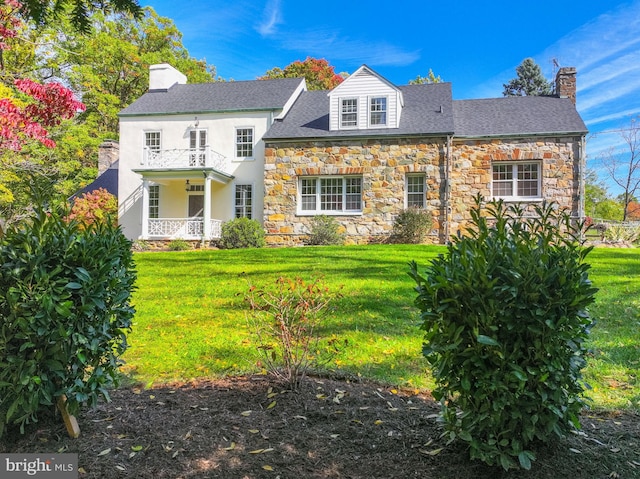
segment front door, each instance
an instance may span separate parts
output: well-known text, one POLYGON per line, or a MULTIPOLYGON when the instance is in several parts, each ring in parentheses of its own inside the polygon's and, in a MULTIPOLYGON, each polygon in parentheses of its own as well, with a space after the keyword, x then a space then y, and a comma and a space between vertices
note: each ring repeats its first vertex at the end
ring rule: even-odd
POLYGON ((204 199, 204 195, 189 195, 188 206, 188 216, 191 218, 198 217, 203 218, 204 199))

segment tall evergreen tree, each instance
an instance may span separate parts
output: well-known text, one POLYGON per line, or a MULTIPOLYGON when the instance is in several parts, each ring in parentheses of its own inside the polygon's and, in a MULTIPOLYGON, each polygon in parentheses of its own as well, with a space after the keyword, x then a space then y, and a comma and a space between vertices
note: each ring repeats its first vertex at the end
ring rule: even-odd
POLYGON ((507 84, 503 84, 503 96, 536 96, 551 95, 553 92, 553 85, 543 76, 540 68, 532 58, 525 58, 522 62, 516 69, 517 78, 510 80, 507 84))

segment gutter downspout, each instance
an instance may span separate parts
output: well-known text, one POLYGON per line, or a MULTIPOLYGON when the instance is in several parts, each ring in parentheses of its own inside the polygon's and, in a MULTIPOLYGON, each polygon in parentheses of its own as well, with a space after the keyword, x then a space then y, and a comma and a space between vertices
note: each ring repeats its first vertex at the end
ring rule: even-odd
POLYGON ((586 135, 582 135, 579 145, 578 177, 578 217, 579 221, 583 221, 585 217, 585 183, 586 159, 585 155, 586 149, 586 135))
POLYGON ((444 211, 444 240, 445 244, 449 244, 450 232, 450 217, 451 209, 450 202, 451 188, 450 184, 452 157, 451 159, 452 151, 452 135, 447 135, 447 141, 445 155, 444 182, 444 197, 443 201, 444 211))

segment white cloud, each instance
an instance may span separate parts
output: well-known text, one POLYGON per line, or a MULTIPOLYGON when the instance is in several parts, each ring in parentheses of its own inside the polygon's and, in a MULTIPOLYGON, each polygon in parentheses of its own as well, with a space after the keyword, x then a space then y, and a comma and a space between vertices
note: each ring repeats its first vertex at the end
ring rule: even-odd
POLYGON ((281 4, 280 0, 269 0, 266 5, 263 14, 263 20, 257 27, 257 31, 263 36, 271 36, 277 32, 277 26, 283 23, 281 9, 281 4))

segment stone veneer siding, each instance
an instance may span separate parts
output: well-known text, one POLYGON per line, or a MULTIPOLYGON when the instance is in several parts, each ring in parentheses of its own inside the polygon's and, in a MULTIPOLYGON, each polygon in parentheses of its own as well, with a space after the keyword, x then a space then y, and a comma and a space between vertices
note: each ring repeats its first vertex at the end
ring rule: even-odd
POLYGON ((489 140, 454 140, 452 149, 451 188, 451 207, 450 230, 451 235, 463 232, 470 217, 469 210, 475 204, 474 199, 478 193, 486 198, 491 198, 491 185, 492 181, 491 166, 493 162, 508 161, 540 161, 542 166, 542 197, 548 201, 554 201, 561 207, 568 210, 577 217, 579 210, 580 172, 580 137, 560 138, 497 139, 489 140))
POLYGON ((434 231, 439 231, 439 219, 441 215, 441 180, 444 163, 446 141, 442 138, 396 139, 379 140, 335 140, 308 142, 267 143, 265 150, 265 195, 264 225, 269 245, 299 245, 304 243, 310 231, 310 222, 313 216, 297 214, 297 201, 300 176, 331 176, 362 175, 362 215, 334 215, 346 235, 346 243, 355 244, 385 241, 390 236, 394 219, 405 207, 405 179, 407 173, 424 173, 426 177, 426 205, 433 215, 434 231))
MULTIPOLYGON (((433 218, 432 242, 445 242, 445 199, 446 138, 434 138, 306 141, 266 143, 264 182, 265 187, 264 210, 264 222, 267 244, 275 246, 303 245, 310 231, 311 216, 297 214, 299 178, 306 176, 330 176, 363 175, 362 215, 334 215, 346 235, 346 243, 357 244, 386 241, 390 236, 394 219, 405 207, 405 181, 407 173, 424 173, 426 177, 426 206, 433 218)), ((454 140, 449 164, 450 176, 449 235, 463 231, 470 217, 469 212, 478 193, 487 198, 491 197, 491 164, 495 161, 538 160, 542 162, 542 186, 543 196, 574 212, 578 210, 579 173, 578 165, 580 138, 548 139, 454 140)))

